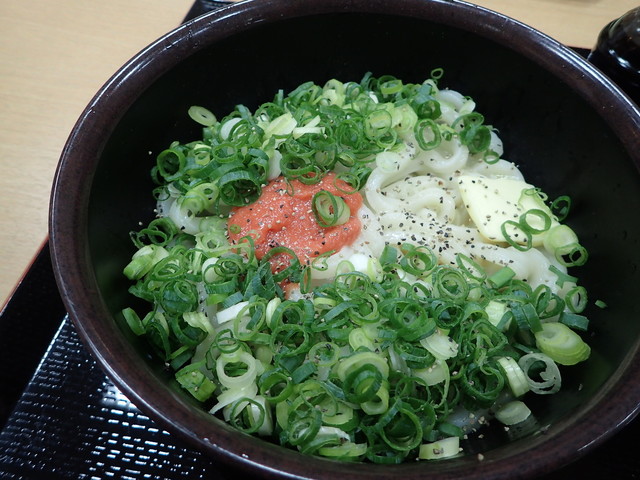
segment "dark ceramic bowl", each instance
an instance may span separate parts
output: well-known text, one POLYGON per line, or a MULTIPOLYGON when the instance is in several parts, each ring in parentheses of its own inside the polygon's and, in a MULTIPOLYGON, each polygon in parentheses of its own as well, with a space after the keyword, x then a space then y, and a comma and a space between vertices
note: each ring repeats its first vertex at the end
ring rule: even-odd
POLYGON ((93 99, 74 128, 64 149, 53 189, 50 228, 53 259, 62 296, 81 337, 115 384, 143 411, 168 430, 216 458, 257 475, 292 478, 408 479, 480 478, 524 478, 550 471, 578 458, 636 416, 640 396, 640 326, 637 287, 640 283, 640 224, 635 217, 640 208, 640 114, 617 88, 574 52, 525 25, 473 5, 453 0, 280 0, 255 0, 229 6, 183 25, 157 41, 119 70, 93 99), (132 303, 122 271, 133 251, 128 232, 154 217, 150 175, 153 156, 174 140, 195 140, 201 131, 186 115, 187 107, 200 103, 222 116, 239 103, 253 107, 270 99, 278 89, 288 90, 305 81, 360 80, 365 72, 392 74, 407 81, 422 82, 436 66, 445 69, 444 85, 472 96, 489 123, 499 128, 507 158, 518 163, 528 179, 553 196, 569 194, 575 204, 570 223, 590 252, 590 262, 580 270, 581 282, 595 299, 604 299, 609 308, 591 310, 593 354, 587 363, 564 374, 564 391, 534 406, 540 428, 520 439, 498 428, 464 444, 467 455, 443 461, 392 466, 341 463, 309 457, 237 432, 201 409, 156 362, 148 358, 122 326, 118 311, 132 303))

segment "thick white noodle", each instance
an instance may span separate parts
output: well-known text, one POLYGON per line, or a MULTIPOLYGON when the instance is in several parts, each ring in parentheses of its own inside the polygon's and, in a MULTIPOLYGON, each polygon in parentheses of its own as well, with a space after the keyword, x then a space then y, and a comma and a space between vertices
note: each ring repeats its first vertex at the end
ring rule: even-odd
MULTIPOLYGON (((412 135, 406 135, 404 147, 395 152, 385 152, 378 155, 372 172, 363 191, 365 203, 369 208, 377 221, 379 230, 372 235, 372 228, 363 233, 365 238, 381 237, 386 244, 396 246, 406 242, 430 247, 439 258, 440 263, 455 265, 457 253, 465 254, 479 263, 490 273, 508 265, 516 272, 516 277, 528 282, 534 287, 544 282, 556 291, 555 276, 548 268, 552 264, 562 271, 567 271, 541 247, 522 252, 506 244, 490 243, 480 235, 463 204, 456 179, 462 175, 524 180, 523 175, 515 164, 502 158, 494 163, 488 163, 479 155, 470 155, 468 148, 461 144, 456 136, 432 150, 424 151, 420 149, 412 135)), ((455 91, 441 90, 436 96, 448 121, 452 122, 461 115, 472 111, 475 104, 455 91)), ((504 153, 500 137, 493 130, 490 149, 500 156, 504 153)))

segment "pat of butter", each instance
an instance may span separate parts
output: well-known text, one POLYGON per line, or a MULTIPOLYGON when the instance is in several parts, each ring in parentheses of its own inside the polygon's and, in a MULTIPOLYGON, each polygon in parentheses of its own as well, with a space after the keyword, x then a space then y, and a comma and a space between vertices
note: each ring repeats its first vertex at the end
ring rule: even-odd
MULTIPOLYGON (((460 193, 465 206, 471 218, 481 234, 488 242, 501 243, 506 241, 502 231, 502 225, 508 220, 519 222, 521 215, 532 209, 541 210, 552 219, 551 226, 558 224, 548 207, 542 200, 538 194, 528 194, 524 192, 532 192, 535 187, 523 181, 510 178, 489 178, 473 176, 460 176, 458 180, 460 193)), ((506 229, 512 240, 519 244, 527 243, 525 236, 515 228, 508 225, 506 229)), ((533 228, 543 229, 544 223, 542 218, 532 215, 528 215, 527 220, 533 228)), ((535 247, 542 244, 545 233, 533 235, 532 242, 535 247)))

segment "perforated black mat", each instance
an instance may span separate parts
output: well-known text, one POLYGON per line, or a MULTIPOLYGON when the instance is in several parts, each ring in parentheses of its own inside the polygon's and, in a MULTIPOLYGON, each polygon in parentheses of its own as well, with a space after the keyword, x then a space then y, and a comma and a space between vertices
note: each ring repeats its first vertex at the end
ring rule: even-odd
POLYGON ((0 436, 0 477, 4 479, 179 479, 230 478, 217 469, 211 460, 183 445, 142 413, 108 380, 82 346, 70 320, 65 317, 35 375, 24 392, 0 436))
MULTIPOLYGON (((55 285, 48 248, 46 244, 0 316, 0 466, 0 478, 9 480, 20 479, 142 480, 215 479, 225 480, 238 477, 239 473, 218 464, 160 428, 129 401, 104 374, 84 348, 72 324, 65 313, 55 285)), ((635 450, 640 433, 640 420, 636 420, 621 432, 578 462, 543 478, 547 480, 574 479, 640 479, 640 457, 635 450)), ((188 16, 196 16, 225 2, 197 1, 188 16)))

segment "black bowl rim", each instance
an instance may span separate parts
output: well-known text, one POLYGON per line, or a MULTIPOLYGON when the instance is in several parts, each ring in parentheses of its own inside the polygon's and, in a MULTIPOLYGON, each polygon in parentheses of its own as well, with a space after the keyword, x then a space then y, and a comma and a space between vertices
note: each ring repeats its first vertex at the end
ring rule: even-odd
POLYGON ((140 359, 132 348, 121 338, 110 337, 109 313, 101 297, 88 255, 87 216, 86 206, 94 171, 109 134, 120 117, 146 88, 184 57, 194 54, 211 43, 258 24, 306 15, 345 12, 377 13, 422 18, 463 29, 493 40, 526 56, 563 81, 578 90, 587 103, 598 110, 606 122, 618 135, 637 167, 640 163, 640 112, 630 100, 597 69, 570 49, 532 28, 506 16, 460 0, 310 0, 291 2, 284 0, 247 0, 203 15, 169 32, 134 57, 111 77, 90 102, 74 127, 63 150, 54 181, 49 222, 52 258, 58 284, 67 310, 83 341, 106 373, 134 404, 168 430, 175 433, 195 447, 225 462, 238 465, 252 473, 267 477, 326 478, 348 475, 354 478, 422 478, 428 475, 434 478, 509 478, 516 464, 521 479, 556 469, 584 454, 617 431, 638 414, 640 393, 640 373, 639 340, 607 385, 616 396, 598 395, 567 418, 551 426, 544 435, 489 452, 483 462, 465 456, 455 463, 413 464, 381 469, 377 466, 347 464, 311 458, 236 432, 221 422, 216 431, 198 426, 206 423, 206 412, 194 414, 177 396, 160 397, 152 394, 159 384, 149 381, 144 372, 132 373, 128 367, 140 359), (577 424, 583 434, 575 436, 567 426, 577 424), (553 449, 537 448, 547 441, 555 443, 553 449), (166 418, 165 412, 172 412, 173 419, 166 418))

